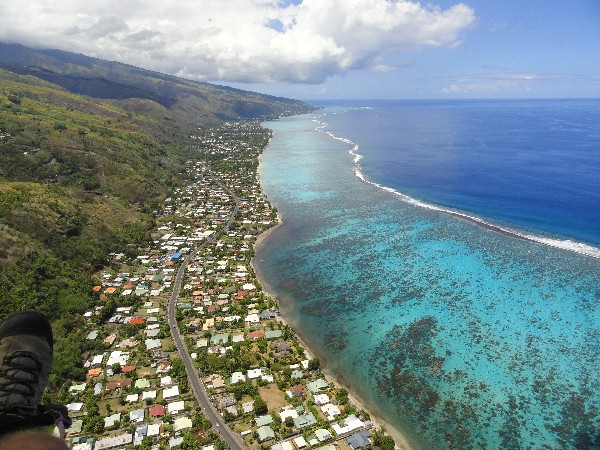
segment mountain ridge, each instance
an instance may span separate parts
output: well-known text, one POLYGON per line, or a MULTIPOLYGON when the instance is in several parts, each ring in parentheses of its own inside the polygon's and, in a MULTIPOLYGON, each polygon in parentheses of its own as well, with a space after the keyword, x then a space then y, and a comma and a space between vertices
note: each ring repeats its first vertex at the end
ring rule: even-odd
MULTIPOLYGON (((0 43, 0 66, 9 71, 23 75, 31 75, 58 85, 73 93, 107 100, 118 101, 138 98, 154 101, 169 110, 174 119, 190 125, 214 125, 224 121, 246 119, 265 119, 283 115, 307 112, 314 110, 311 106, 297 100, 257 93, 209 83, 190 80, 141 68, 135 66, 55 49, 34 49, 18 44, 0 43)), ((122 107, 127 110, 127 103, 122 107)))

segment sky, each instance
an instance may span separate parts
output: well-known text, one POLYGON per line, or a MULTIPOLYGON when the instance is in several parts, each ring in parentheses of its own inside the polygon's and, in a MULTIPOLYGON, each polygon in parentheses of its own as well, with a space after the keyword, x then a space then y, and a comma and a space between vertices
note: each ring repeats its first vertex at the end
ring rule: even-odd
POLYGON ((56 48, 129 64, 182 77, 280 96, 302 99, 543 98, 600 97, 600 1, 596 0, 434 0, 430 3, 399 0, 159 0, 3 0, 0 10, 0 41, 40 48, 56 48))

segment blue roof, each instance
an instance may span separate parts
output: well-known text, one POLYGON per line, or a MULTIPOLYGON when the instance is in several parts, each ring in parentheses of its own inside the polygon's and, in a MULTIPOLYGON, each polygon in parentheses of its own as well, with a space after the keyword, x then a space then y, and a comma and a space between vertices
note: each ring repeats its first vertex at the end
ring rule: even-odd
POLYGON ((181 253, 179 252, 177 252, 171 255, 171 259, 179 259, 181 257, 181 253))

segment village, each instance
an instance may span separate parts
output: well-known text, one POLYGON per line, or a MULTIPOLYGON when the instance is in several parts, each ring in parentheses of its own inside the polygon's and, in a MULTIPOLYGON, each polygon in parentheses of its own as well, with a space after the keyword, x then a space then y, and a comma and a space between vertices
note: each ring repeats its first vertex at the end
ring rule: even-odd
POLYGON ((98 450, 114 448, 223 450, 229 447, 221 432, 225 422, 249 449, 300 450, 311 448, 354 450, 376 446, 390 450, 394 441, 373 425, 368 414, 350 402, 348 391, 329 380, 321 370, 319 360, 309 356, 294 332, 281 318, 277 302, 263 291, 252 267, 253 248, 259 236, 279 222, 278 214, 260 190, 258 179, 259 157, 271 135, 256 122, 227 124, 191 138, 198 159, 189 161, 185 177, 189 182, 175 190, 156 213, 156 226, 151 245, 134 254, 113 254, 111 266, 98 274, 99 283, 92 287, 99 297, 96 308, 84 314, 89 327, 88 341, 93 350, 83 355, 87 381, 63 386, 73 424, 67 431, 68 444, 75 450, 98 450), (212 423, 202 411, 175 343, 175 334, 182 339, 203 387, 223 425, 212 423), (176 328, 168 326, 169 303, 174 301, 176 328), (183 275, 180 286, 176 281, 178 273, 183 275))

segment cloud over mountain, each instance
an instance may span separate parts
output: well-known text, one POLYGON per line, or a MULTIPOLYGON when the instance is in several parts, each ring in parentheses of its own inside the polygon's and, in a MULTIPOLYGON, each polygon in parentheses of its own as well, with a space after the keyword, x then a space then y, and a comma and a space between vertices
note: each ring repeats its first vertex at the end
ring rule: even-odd
POLYGON ((330 76, 356 69, 381 69, 383 56, 392 52, 429 46, 459 46, 461 32, 473 24, 475 19, 473 10, 461 3, 445 10, 408 1, 380 0, 306 0, 302 1, 262 0, 202 0, 198 1, 102 0, 87 3, 76 0, 49 1, 45 0, 5 0, 0 11, 0 40, 47 48, 58 48, 127 63, 199 80, 243 82, 267 82, 320 83, 330 76))

